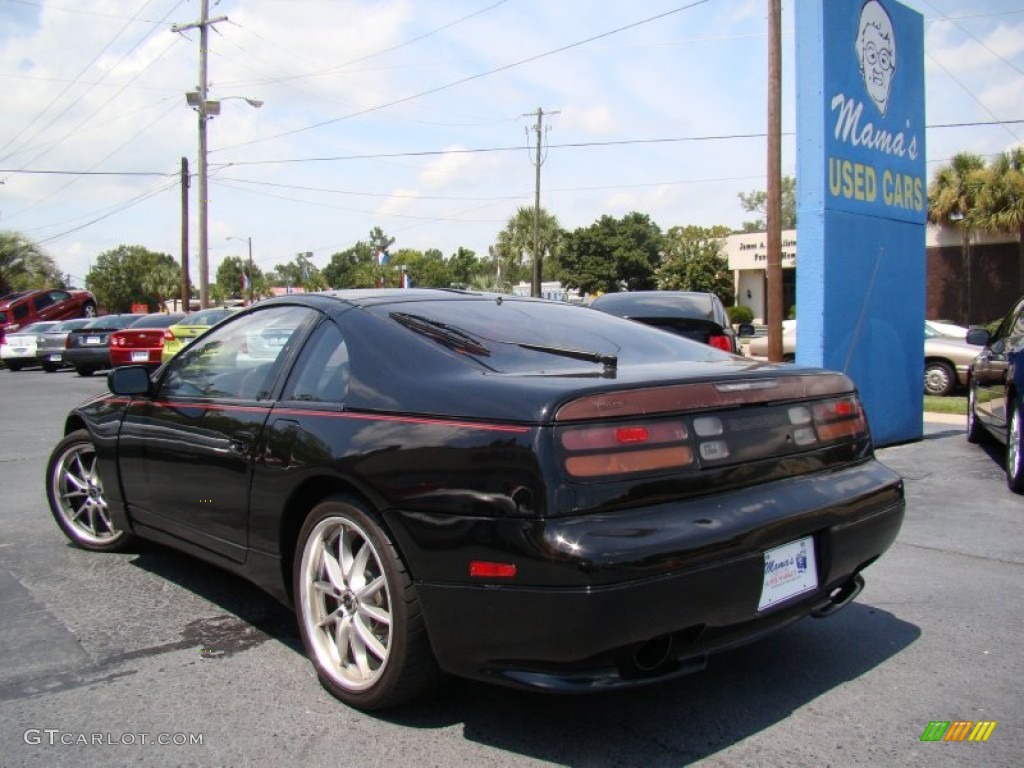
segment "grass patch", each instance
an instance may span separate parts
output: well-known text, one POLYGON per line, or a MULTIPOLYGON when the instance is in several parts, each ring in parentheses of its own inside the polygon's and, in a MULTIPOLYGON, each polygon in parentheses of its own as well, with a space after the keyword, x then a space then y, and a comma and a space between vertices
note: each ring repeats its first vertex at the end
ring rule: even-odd
POLYGON ((957 414, 966 416, 967 410, 967 396, 953 396, 944 397, 924 395, 924 411, 953 414, 957 414))

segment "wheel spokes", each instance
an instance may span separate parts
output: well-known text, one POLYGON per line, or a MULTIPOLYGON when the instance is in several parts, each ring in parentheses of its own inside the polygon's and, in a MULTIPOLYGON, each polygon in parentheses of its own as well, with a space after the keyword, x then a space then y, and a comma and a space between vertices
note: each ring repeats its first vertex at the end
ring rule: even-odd
POLYGON ((391 609, 388 585, 381 560, 373 543, 360 528, 347 519, 329 518, 320 523, 308 539, 304 559, 303 619, 321 669, 341 687, 353 690, 365 690, 379 679, 388 661, 394 620, 391 609))

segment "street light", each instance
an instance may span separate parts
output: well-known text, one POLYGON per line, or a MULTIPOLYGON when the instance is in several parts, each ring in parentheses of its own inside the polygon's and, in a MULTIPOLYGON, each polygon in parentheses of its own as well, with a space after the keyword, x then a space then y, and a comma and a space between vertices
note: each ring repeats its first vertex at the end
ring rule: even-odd
MULTIPOLYGON (((204 309, 209 306, 208 220, 208 205, 207 134, 206 121, 212 117, 220 114, 221 102, 216 100, 207 100, 206 95, 205 70, 201 74, 199 90, 186 92, 186 103, 198 112, 199 149, 198 154, 199 240, 200 302, 200 307, 204 309)), ((261 107, 264 102, 256 98, 235 96, 230 96, 223 99, 242 99, 255 108, 261 107)))
POLYGON ((226 240, 236 240, 248 242, 248 290, 249 291, 248 304, 251 306, 254 300, 254 279, 253 270, 252 247, 251 236, 244 238, 233 236, 228 236, 226 240))

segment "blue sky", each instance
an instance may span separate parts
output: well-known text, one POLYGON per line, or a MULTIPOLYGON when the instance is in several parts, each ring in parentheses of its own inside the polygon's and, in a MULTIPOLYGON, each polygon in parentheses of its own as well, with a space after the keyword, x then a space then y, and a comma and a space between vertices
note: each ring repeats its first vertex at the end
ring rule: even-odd
MULTIPOLYGON (((265 270, 308 250, 319 267, 379 226, 396 239, 395 248, 438 248, 449 255, 462 245, 484 255, 517 207, 533 204, 532 128, 538 106, 547 114, 541 204, 570 229, 635 210, 649 214, 663 229, 686 224, 739 226, 747 218, 736 193, 765 187, 767 0, 646 0, 641 3, 589 0, 225 0, 211 4, 211 16, 228 16, 211 35, 210 98, 223 100, 221 114, 209 123, 211 275, 222 257, 244 254, 245 244, 228 238, 252 238, 255 262, 265 270), (259 98, 265 106, 254 110, 240 97, 259 98)), ((180 256, 180 191, 177 176, 182 156, 196 171, 197 119, 183 97, 198 84, 198 32, 173 34, 169 27, 198 19, 199 0, 0 0, 0 79, 5 97, 0 134, 0 229, 16 230, 41 243, 65 272, 82 279, 97 254, 125 243, 180 256)), ((925 18, 928 175, 959 150, 992 155, 1022 142, 1024 123, 949 128, 944 125, 1024 120, 1024 0, 908 0, 925 18)), ((793 1, 783 4, 783 172, 795 174, 793 1)), ((197 184, 190 191, 192 273, 196 276, 197 184)))

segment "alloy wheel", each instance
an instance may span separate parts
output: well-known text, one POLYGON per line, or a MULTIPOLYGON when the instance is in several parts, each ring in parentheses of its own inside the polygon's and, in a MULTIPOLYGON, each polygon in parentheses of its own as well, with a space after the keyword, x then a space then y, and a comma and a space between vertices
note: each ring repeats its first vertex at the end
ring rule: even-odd
POLYGON ((321 520, 307 538, 302 557, 300 590, 301 618, 319 668, 340 688, 355 692, 372 688, 384 673, 390 658, 393 636, 391 594, 380 555, 367 533, 353 521, 338 515, 321 520))
POLYGON ((73 441, 66 445, 54 458, 50 475, 50 499, 59 522, 72 539, 81 544, 102 547, 112 544, 123 536, 123 532, 113 525, 104 495, 102 481, 97 470, 97 458, 94 447, 88 441, 73 441))

